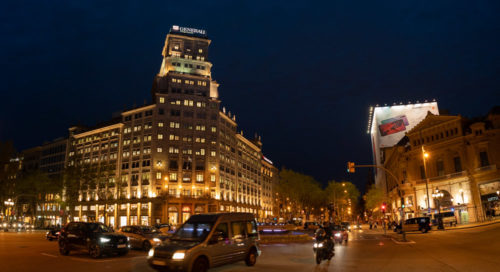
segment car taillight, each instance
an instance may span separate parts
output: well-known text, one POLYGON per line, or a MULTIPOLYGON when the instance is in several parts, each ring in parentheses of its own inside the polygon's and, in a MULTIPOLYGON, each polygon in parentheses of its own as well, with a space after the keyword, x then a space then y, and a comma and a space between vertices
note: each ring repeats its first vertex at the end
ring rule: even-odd
POLYGON ((432 226, 432 222, 431 223, 430 221, 429 226, 432 226))

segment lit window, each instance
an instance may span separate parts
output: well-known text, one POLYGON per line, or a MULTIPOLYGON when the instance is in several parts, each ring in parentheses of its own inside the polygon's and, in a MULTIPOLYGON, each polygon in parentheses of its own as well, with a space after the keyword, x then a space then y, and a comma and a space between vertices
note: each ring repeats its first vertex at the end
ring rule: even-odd
POLYGON ((216 151, 211 151, 211 156, 214 157, 216 156, 216 151))
POLYGON ((204 52, 203 51, 201 48, 197 51, 200 53, 204 52))
POLYGON ((159 122, 158 125, 158 127, 163 127, 164 126, 163 122, 159 122))
POLYGON ((156 179, 161 179, 162 177, 162 176, 161 172, 157 172, 156 175, 156 179))
POLYGON ((162 148, 160 147, 158 147, 157 150, 158 153, 162 153, 162 148))
POLYGON ((196 181, 199 182, 203 182, 203 174, 196 174, 196 181))
POLYGON ((215 182, 216 181, 216 177, 213 173, 210 177, 211 182, 215 182))
POLYGON ((165 98, 164 97, 160 97, 159 99, 159 103, 163 103, 161 104, 165 103, 165 98))
POLYGON ((159 140, 163 139, 163 134, 158 134, 158 138, 159 140))

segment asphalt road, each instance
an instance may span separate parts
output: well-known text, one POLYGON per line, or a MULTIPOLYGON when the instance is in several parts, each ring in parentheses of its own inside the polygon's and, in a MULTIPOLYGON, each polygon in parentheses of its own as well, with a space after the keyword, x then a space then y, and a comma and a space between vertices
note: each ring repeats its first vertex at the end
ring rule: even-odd
MULTIPOLYGON (((421 271, 500 271, 500 224, 464 230, 442 231, 436 231, 426 234, 409 234, 408 238, 413 243, 403 244, 383 236, 380 231, 352 231, 348 245, 336 245, 335 250, 336 255, 331 262, 325 262, 320 265, 316 265, 313 258, 312 243, 262 245, 262 255, 258 260, 255 267, 248 267, 242 262, 210 270, 219 272, 260 271, 386 271, 396 271, 400 272, 421 271)), ((68 256, 61 256, 58 252, 57 243, 46 241, 43 233, 6 233, 0 232, 0 271, 4 272, 17 271, 69 271, 74 272, 85 271, 151 271, 146 262, 146 252, 132 250, 127 256, 119 257, 106 257, 96 260, 83 253, 72 253, 68 256)))

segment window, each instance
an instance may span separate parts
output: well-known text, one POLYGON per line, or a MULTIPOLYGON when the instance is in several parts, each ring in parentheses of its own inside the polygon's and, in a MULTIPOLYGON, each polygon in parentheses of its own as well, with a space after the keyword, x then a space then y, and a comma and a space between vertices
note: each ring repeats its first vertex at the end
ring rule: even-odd
POLYGON ((436 164, 437 172, 438 176, 444 176, 445 174, 444 167, 444 163, 442 159, 438 159, 440 160, 437 160, 436 164))
POLYGON ((486 151, 481 151, 479 155, 480 155, 480 166, 482 167, 490 165, 489 162, 488 155, 486 151))
POLYGON ((158 147, 157 150, 158 153, 162 153, 162 148, 160 147, 158 147))
POLYGON ((158 127, 163 127, 164 125, 164 123, 163 122, 159 122, 158 125, 158 127))
POLYGON ((217 156, 216 155, 216 151, 211 151, 210 155, 213 157, 217 156))
POLYGON ((170 173, 170 181, 176 182, 178 178, 177 173, 170 173))
POLYGON ((158 134, 158 138, 159 140, 163 139, 163 134, 158 134))
POLYGON ((420 171, 421 179, 426 179, 425 167, 422 165, 420 167, 420 171))
POLYGON ((462 170, 461 161, 460 157, 456 156, 458 157, 454 157, 453 161, 454 159, 454 162, 455 172, 461 172, 462 170))
POLYGON ((215 182, 216 181, 216 177, 213 173, 210 177, 211 182, 215 182))
POLYGON ((203 182, 204 181, 203 174, 196 174, 196 181, 199 182, 203 182))
POLYGON ((247 225, 243 222, 231 222, 231 224, 233 239, 241 239, 245 238, 246 234, 245 232, 246 226, 247 225))
POLYGON ((257 225, 256 225, 255 221, 247 221, 246 224, 246 231, 248 236, 251 237, 257 237, 258 235, 257 225))
POLYGON ((159 99, 159 103, 163 103, 161 104, 165 103, 165 98, 164 97, 160 97, 159 99))
POLYGON ((157 172, 156 175, 156 179, 161 179, 162 177, 162 176, 161 172, 157 172))
POLYGON ((227 223, 220 223, 215 229, 215 233, 220 232, 222 234, 222 238, 224 239, 228 239, 229 238, 228 233, 228 227, 227 223))

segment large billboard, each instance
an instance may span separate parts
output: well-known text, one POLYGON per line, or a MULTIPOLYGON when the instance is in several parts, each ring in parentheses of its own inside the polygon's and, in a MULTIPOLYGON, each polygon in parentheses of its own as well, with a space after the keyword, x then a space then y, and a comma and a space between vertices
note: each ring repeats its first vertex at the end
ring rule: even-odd
MULTIPOLYGON (((397 144, 405 135, 405 133, 409 131, 426 117, 429 111, 430 112, 435 115, 439 115, 437 102, 431 102, 429 103, 423 103, 378 107, 379 106, 370 108, 370 117, 371 121, 367 132, 371 135, 373 158, 375 164, 383 167, 383 161, 384 161, 382 149, 387 147, 391 147, 397 144)), ((378 186, 385 183, 385 173, 375 168, 375 181, 378 186)))

